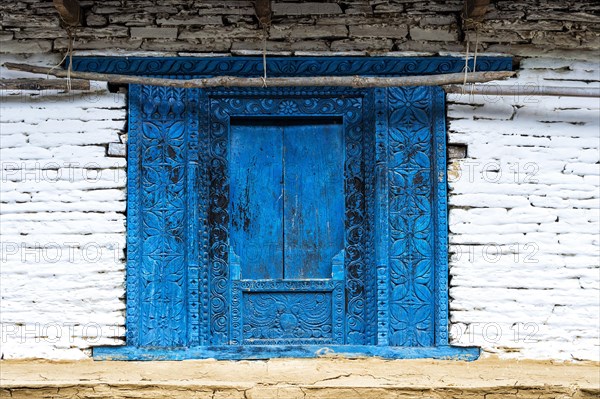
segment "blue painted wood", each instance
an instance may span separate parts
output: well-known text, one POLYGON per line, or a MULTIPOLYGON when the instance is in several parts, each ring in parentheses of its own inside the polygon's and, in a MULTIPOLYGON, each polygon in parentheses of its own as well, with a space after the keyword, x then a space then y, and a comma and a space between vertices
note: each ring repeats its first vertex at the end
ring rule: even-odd
MULTIPOLYGON (((475 357, 476 348, 448 348, 447 245, 444 96, 440 88, 399 88, 367 90, 340 88, 290 88, 199 90, 130 86, 128 198, 127 347, 94 349, 94 357, 173 358, 214 357, 228 359, 319 355, 330 350, 352 357, 367 355, 390 357, 475 357), (299 242, 321 242, 315 263, 306 262, 306 252, 286 243, 285 225, 296 221, 286 216, 285 203, 266 207, 264 199, 285 193, 286 171, 290 177, 288 197, 303 196, 303 219, 315 220, 293 233, 299 242), (258 270, 243 262, 245 257, 278 257, 277 251, 257 251, 241 244, 254 236, 269 236, 262 229, 275 227, 281 221, 281 246, 298 253, 287 261, 283 249, 279 260, 258 270), (246 201, 256 213, 250 218, 261 222, 246 232, 234 223, 244 217, 237 203, 244 203, 244 188, 255 189, 256 201, 246 201), (280 189, 273 188, 275 165, 267 155, 280 152, 280 189), (322 228, 342 221, 342 232, 322 228), (275 145, 271 129, 279 133, 282 145, 275 145), (316 210, 325 210, 329 217, 317 219, 316 210)), ((350 71, 401 72, 411 62, 356 59, 345 65, 343 59, 279 61, 274 64, 300 76, 309 64, 335 75, 350 71)), ((236 68, 243 76, 256 60, 231 58, 227 62, 200 60, 189 68, 236 68)), ((175 73, 181 62, 163 59, 154 71, 175 73)), ((426 59, 425 71, 445 69, 441 60, 426 59)), ((119 65, 130 71, 147 64, 147 59, 119 65)), ((99 62, 98 67, 117 68, 113 58, 99 62)))
MULTIPOLYGON (((193 124, 186 123, 194 116, 191 110, 192 101, 188 101, 188 96, 195 92, 178 89, 134 86, 131 91, 131 137, 128 187, 129 193, 128 222, 128 250, 127 283, 128 299, 127 340, 136 346, 175 347, 189 345, 191 333, 188 307, 186 274, 194 271, 195 259, 188 264, 189 254, 189 241, 195 229, 195 220, 187 218, 190 210, 187 205, 190 171, 188 144, 192 135, 188 130, 193 124)), ((198 303, 193 296, 189 301, 198 303)))
POLYGON ((388 159, 389 140, 387 110, 388 106, 387 89, 374 89, 376 111, 375 139, 377 151, 375 169, 375 192, 373 196, 376 200, 373 205, 374 219, 375 226, 374 231, 374 246, 375 252, 374 265, 376 269, 376 289, 377 317, 376 321, 377 339, 377 345, 384 346, 389 346, 389 293, 390 289, 389 256, 389 200, 388 196, 389 184, 388 159))
POLYGON ((344 154, 343 125, 323 122, 307 119, 301 124, 295 123, 284 126, 283 130, 284 166, 283 180, 284 184, 284 251, 285 255, 284 278, 295 279, 332 278, 332 259, 344 249, 344 154))
POLYGON ((94 358, 98 360, 141 360, 145 361, 158 360, 180 360, 204 358, 213 358, 219 360, 227 360, 285 358, 304 358, 327 357, 333 356, 354 359, 366 357, 377 357, 393 359, 406 359, 429 358, 447 360, 459 360, 472 361, 477 359, 480 354, 479 348, 442 346, 432 347, 400 347, 380 346, 330 345, 325 346, 313 345, 249 345, 245 346, 198 347, 182 349, 158 349, 127 347, 102 347, 94 348, 94 358))
POLYGON ((286 280, 246 280, 232 281, 232 295, 231 334, 230 345, 301 344, 309 345, 328 344, 344 344, 344 283, 342 274, 341 279, 286 280))
POLYGON ((434 182, 436 178, 433 168, 433 142, 432 119, 437 116, 432 113, 432 88, 426 87, 416 88, 393 88, 388 90, 388 172, 389 186, 388 191, 389 213, 389 270, 390 298, 389 341, 391 346, 433 346, 435 338, 434 334, 436 321, 434 311, 435 303, 434 222, 435 204, 433 194, 434 182))
MULTIPOLYGON (((462 72, 465 65, 464 58, 460 57, 267 57, 267 74, 272 77, 291 76, 352 76, 356 75, 373 76, 403 76, 462 72)), ((171 76, 175 78, 197 78, 224 75, 262 77, 263 73, 263 60, 259 57, 108 57, 81 57, 73 56, 73 70, 104 73, 112 73, 132 75, 171 76)), ((498 57, 478 56, 477 61, 477 71, 504 71, 512 69, 512 57, 498 57)), ((468 63, 469 70, 473 70, 474 60, 470 59, 468 63)))
MULTIPOLYGON (((367 269, 368 254, 370 250, 369 237, 362 232, 370 230, 371 216, 367 213, 365 188, 371 184, 366 181, 372 162, 370 136, 362 133, 369 131, 367 111, 371 111, 371 92, 349 89, 292 89, 244 90, 230 89, 208 91, 210 106, 205 110, 208 128, 204 140, 209 151, 208 157, 209 193, 209 232, 210 240, 208 284, 211 298, 208 321, 210 327, 209 342, 216 344, 239 344, 243 338, 239 332, 244 324, 242 310, 243 298, 229 274, 237 268, 226 267, 230 263, 227 237, 230 230, 230 215, 223 205, 229 202, 228 149, 228 134, 231 130, 230 123, 239 123, 240 119, 248 118, 265 120, 275 118, 290 120, 313 120, 317 117, 327 120, 342 120, 344 136, 344 194, 346 198, 344 209, 344 284, 335 284, 332 309, 335 331, 342 331, 341 335, 334 334, 335 343, 357 343, 361 344, 374 342, 365 321, 373 317, 367 314, 367 310, 376 311, 375 304, 368 305, 366 288, 371 270, 367 269), (348 321, 344 317, 345 311, 348 321)), ((305 292, 314 291, 318 286, 316 281, 309 279, 305 281, 297 281, 305 292)), ((264 282, 257 280, 241 281, 249 287, 260 287, 264 282)), ((332 273, 330 260, 328 278, 332 273)))
POLYGON ((232 123, 230 129, 230 161, 229 165, 231 230, 229 235, 230 245, 240 259, 241 279, 280 279, 284 277, 283 269, 284 263, 284 157, 283 130, 281 126, 258 123, 246 120, 242 123, 232 123))
POLYGON ((430 88, 432 99, 432 107, 430 111, 432 115, 433 157, 434 166, 433 198, 434 210, 433 214, 434 222, 434 255, 435 265, 434 274, 436 291, 434 301, 435 323, 435 345, 444 346, 449 344, 448 321, 448 277, 449 273, 448 266, 448 221, 447 198, 447 176, 446 145, 445 92, 439 87, 430 88))
POLYGON ((343 125, 310 120, 287 122, 280 120, 270 120, 259 122, 255 120, 245 120, 241 123, 232 123, 230 129, 230 185, 231 221, 230 242, 235 255, 240 257, 241 279, 299 279, 332 278, 332 260, 344 247, 344 158, 343 125))

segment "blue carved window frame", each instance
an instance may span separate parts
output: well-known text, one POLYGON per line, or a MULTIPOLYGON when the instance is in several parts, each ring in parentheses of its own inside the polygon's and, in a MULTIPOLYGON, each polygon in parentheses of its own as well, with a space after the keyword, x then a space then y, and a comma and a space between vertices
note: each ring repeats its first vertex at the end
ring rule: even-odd
MULTIPOLYGON (((448 346, 448 252, 445 95, 440 87, 421 87, 366 89, 333 88, 255 89, 176 89, 131 85, 129 92, 128 185, 128 224, 126 346, 93 348, 93 358, 145 360, 202 358, 233 359, 257 359, 277 357, 313 357, 332 353, 349 357, 374 356, 389 358, 450 358, 472 360, 478 357, 480 349, 448 346), (205 226, 212 196, 208 184, 199 183, 207 173, 209 160, 203 159, 210 151, 211 141, 202 139, 211 132, 210 99, 221 98, 244 101, 262 96, 276 102, 353 96, 361 99, 364 123, 372 127, 373 170, 372 223, 374 246, 371 266, 375 267, 372 290, 376 303, 376 312, 371 316, 372 338, 359 342, 319 346, 299 345, 240 346, 232 329, 233 340, 210 340, 208 298, 202 295, 210 255, 209 226, 205 226), (157 223, 169 233, 151 237, 141 219, 148 203, 153 203, 157 223), (173 295, 181 299, 181 312, 156 312, 156 304, 171 300, 173 295), (151 279, 143 279, 144 273, 158 276, 159 289, 152 288, 152 297, 141 297, 151 279), (183 274, 162 275, 170 264, 186 264, 183 274), (161 203, 183 201, 179 206, 181 213, 166 212, 161 203), (142 172, 142 164, 156 161, 155 174, 142 172), (143 256, 146 242, 154 242, 153 253, 143 256), (183 184, 160 184, 167 179, 183 184), (169 158, 161 158, 160 151, 169 152, 169 158), (160 136, 160 147, 151 143, 160 136)), ((465 59, 450 57, 276 57, 267 59, 268 76, 405 76, 462 72, 465 59)), ((254 57, 227 57, 221 58, 73 57, 73 70, 186 79, 224 75, 262 77, 262 59, 254 57)), ((507 57, 478 57, 477 71, 499 71, 512 69, 512 59, 507 57)))

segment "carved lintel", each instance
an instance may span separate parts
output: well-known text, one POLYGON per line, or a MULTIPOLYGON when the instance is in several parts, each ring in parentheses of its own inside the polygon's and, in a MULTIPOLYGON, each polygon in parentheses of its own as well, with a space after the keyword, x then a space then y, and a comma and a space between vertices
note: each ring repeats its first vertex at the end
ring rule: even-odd
POLYGON ((56 8, 61 18, 66 25, 74 26, 79 25, 81 16, 81 8, 78 0, 53 0, 54 7, 56 8))

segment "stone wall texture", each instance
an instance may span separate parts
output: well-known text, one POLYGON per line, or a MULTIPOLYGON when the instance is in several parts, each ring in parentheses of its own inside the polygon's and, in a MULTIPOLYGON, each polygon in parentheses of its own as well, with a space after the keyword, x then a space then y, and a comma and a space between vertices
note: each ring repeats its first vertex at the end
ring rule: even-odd
MULTIPOLYGON (((267 48, 271 51, 289 52, 322 51, 336 52, 345 51, 373 54, 401 51, 434 52, 445 51, 465 51, 467 39, 472 51, 476 46, 482 51, 530 55, 534 52, 552 53, 559 49, 576 53, 600 48, 600 3, 593 1, 558 0, 517 1, 501 0, 493 1, 476 35, 473 29, 462 29, 461 16, 463 0, 439 1, 395 0, 346 0, 334 2, 275 1, 272 7, 272 22, 267 34, 267 48)), ((138 51, 158 51, 180 53, 230 52, 240 54, 262 50, 265 34, 258 23, 252 1, 178 0, 163 2, 152 0, 120 0, 98 1, 82 0, 82 27, 76 31, 75 50, 138 51)), ((23 0, 3 3, 0 13, 2 53, 35 53, 65 50, 69 41, 51 1, 23 0)))
MULTIPOLYGON (((467 93, 448 96, 450 236, 450 313, 453 345, 479 345, 487 352, 506 357, 574 360, 599 358, 600 269, 599 265, 600 173, 600 102, 598 98, 472 96, 467 93)), ((91 346, 124 343, 125 275, 126 91, 110 92, 105 84, 94 82, 92 91, 69 93, 54 91, 7 91, 0 93, 0 125, 1 357, 86 358, 91 346)), ((478 32, 462 30, 460 16, 462 1, 347 1, 331 2, 275 2, 267 43, 269 54, 320 55, 330 54, 385 55, 427 54, 465 51, 467 39, 470 49, 516 55, 520 70, 515 78, 496 84, 600 87, 599 37, 600 4, 596 2, 562 1, 494 1, 478 32)), ((75 49, 81 54, 216 55, 261 53, 263 36, 250 1, 83 1, 83 26, 76 33, 75 49)), ((68 39, 50 0, 4 2, 0 9, 0 60, 53 66, 61 61, 68 39)), ((2 79, 26 76, 0 68, 2 79)))

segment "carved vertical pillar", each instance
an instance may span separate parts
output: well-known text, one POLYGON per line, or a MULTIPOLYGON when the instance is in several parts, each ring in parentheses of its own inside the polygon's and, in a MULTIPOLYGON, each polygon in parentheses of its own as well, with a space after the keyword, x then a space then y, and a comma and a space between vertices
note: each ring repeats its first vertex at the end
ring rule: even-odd
POLYGON ((194 126, 193 109, 188 90, 146 86, 132 86, 130 93, 130 123, 129 144, 130 158, 128 191, 130 195, 128 217, 128 266, 127 273, 128 295, 128 344, 143 347, 179 347, 188 345, 190 341, 189 318, 188 307, 197 307, 197 294, 188 299, 189 293, 197 292, 197 263, 190 243, 198 242, 189 234, 195 230, 195 220, 188 204, 189 184, 193 184, 197 161, 195 157, 189 158, 188 143, 196 138, 195 134, 188 134, 188 130, 194 126))
POLYGON ((388 88, 388 119, 389 143, 388 158, 389 176, 389 230, 390 301, 389 305, 390 317, 389 343, 393 346, 433 346, 435 341, 436 270, 434 240, 436 207, 433 187, 437 179, 434 169, 432 130, 434 118, 432 104, 432 88, 426 87, 388 88))

